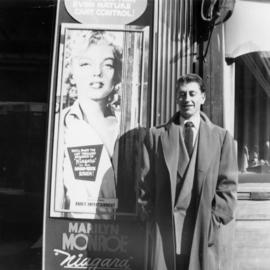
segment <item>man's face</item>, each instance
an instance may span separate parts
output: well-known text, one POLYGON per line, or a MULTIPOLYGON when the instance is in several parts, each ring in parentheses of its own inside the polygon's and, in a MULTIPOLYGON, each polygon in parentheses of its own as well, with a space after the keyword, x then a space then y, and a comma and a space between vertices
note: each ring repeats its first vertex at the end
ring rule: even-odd
POLYGON ((205 100, 205 94, 201 92, 199 84, 196 82, 189 82, 191 83, 187 83, 180 86, 177 92, 177 102, 179 106, 180 112, 180 113, 185 119, 189 119, 191 117, 199 114, 201 105, 204 104, 205 100))
POLYGON ((85 51, 73 59, 73 75, 78 91, 78 95, 79 99, 84 99, 99 100, 103 99, 109 95, 113 88, 114 84, 114 76, 115 72, 114 61, 113 49, 111 46, 104 44, 97 45, 92 45, 85 51))

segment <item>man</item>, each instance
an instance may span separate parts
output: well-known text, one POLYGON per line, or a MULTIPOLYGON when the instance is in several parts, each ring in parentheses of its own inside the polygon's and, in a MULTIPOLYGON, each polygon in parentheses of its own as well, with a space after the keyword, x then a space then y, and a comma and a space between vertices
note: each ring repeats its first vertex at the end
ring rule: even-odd
POLYGON ((233 140, 227 131, 213 124, 200 110, 205 101, 205 91, 202 80, 197 74, 189 74, 180 78, 177 82, 177 102, 179 106, 179 110, 168 123, 160 127, 150 129, 149 134, 146 138, 144 148, 144 165, 142 169, 141 194, 139 201, 142 205, 143 213, 150 219, 152 226, 150 238, 151 253, 150 270, 217 270, 219 257, 217 246, 218 235, 221 224, 225 225, 233 219, 236 200, 237 174, 237 166, 235 148, 233 140))

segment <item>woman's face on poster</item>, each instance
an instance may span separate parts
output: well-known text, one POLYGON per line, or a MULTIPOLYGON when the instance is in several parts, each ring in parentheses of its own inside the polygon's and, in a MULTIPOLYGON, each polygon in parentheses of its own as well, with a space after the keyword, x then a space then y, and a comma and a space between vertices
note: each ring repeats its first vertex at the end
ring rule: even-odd
POLYGON ((93 44, 84 51, 81 52, 78 56, 73 59, 73 77, 77 86, 78 94, 78 99, 89 99, 97 101, 101 100, 107 97, 113 89, 114 85, 114 76, 115 72, 114 61, 113 47, 109 45, 101 43, 103 44, 93 44))

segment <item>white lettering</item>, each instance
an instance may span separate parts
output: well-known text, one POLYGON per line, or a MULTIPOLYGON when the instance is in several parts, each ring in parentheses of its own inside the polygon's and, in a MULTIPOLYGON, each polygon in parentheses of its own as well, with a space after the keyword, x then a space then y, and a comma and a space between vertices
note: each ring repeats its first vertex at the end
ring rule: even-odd
POLYGON ((130 11, 124 10, 111 10, 101 9, 97 9, 96 11, 96 15, 99 16, 113 16, 126 17, 130 17, 134 16, 134 10, 130 11))
POLYGON ((110 3, 106 2, 106 3, 99 2, 98 4, 97 2, 97 6, 98 8, 117 9, 129 9, 131 8, 130 4, 120 3, 116 4, 118 3, 110 3))
MULTIPOLYGON (((69 227, 68 232, 71 233, 85 233, 89 234, 90 233, 99 234, 103 234, 118 235, 119 233, 119 225, 117 224, 99 224, 83 223, 73 222, 75 223, 69 222, 69 227)), ((108 205, 106 204, 110 205, 111 204, 107 203, 98 202, 97 205, 103 205, 101 204, 108 205)))
POLYGON ((74 8, 91 8, 95 7, 95 3, 90 1, 73 1, 73 3, 72 3, 74 8))
POLYGON ((74 250, 72 249, 81 250, 79 251, 84 250, 87 248, 88 238, 86 235, 82 234, 70 234, 68 238, 68 235, 65 233, 63 233, 62 238, 62 249, 65 250, 67 249, 74 250))
POLYGON ((94 270, 102 267, 102 269, 126 269, 130 269, 130 258, 121 259, 119 258, 102 258, 96 257, 98 258, 83 257, 83 254, 81 253, 77 255, 73 255, 68 252, 62 250, 56 249, 54 249, 54 253, 56 257, 57 256, 62 255, 62 262, 61 260, 60 265, 64 268, 79 268, 81 269, 86 268, 89 270, 94 270))
POLYGON ((65 233, 63 233, 62 238, 62 249, 65 250, 78 250, 80 251, 88 249, 90 251, 99 251, 120 252, 125 253, 127 252, 127 248, 128 240, 127 236, 100 235, 86 235, 81 233, 77 234, 73 234, 73 233, 69 235, 65 233))
POLYGON ((69 226, 69 230, 68 230, 70 233, 73 232, 75 233, 78 232, 78 223, 71 223, 70 221, 69 226))

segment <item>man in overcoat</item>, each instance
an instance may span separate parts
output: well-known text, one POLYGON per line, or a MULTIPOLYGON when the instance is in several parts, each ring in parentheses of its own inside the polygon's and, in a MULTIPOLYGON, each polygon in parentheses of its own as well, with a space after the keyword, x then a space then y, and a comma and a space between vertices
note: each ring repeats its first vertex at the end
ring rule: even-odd
POLYGON ((225 225, 233 219, 236 202, 237 178, 237 162, 234 141, 230 134, 224 129, 213 124, 201 110, 201 106, 205 101, 205 91, 201 77, 195 74, 188 74, 177 80, 177 102, 179 106, 179 110, 168 123, 162 126, 151 128, 145 141, 143 153, 144 164, 142 168, 140 191, 141 195, 139 202, 141 203, 143 215, 149 219, 150 229, 150 242, 149 269, 154 270, 219 270, 219 252, 217 243, 220 227, 225 225))

